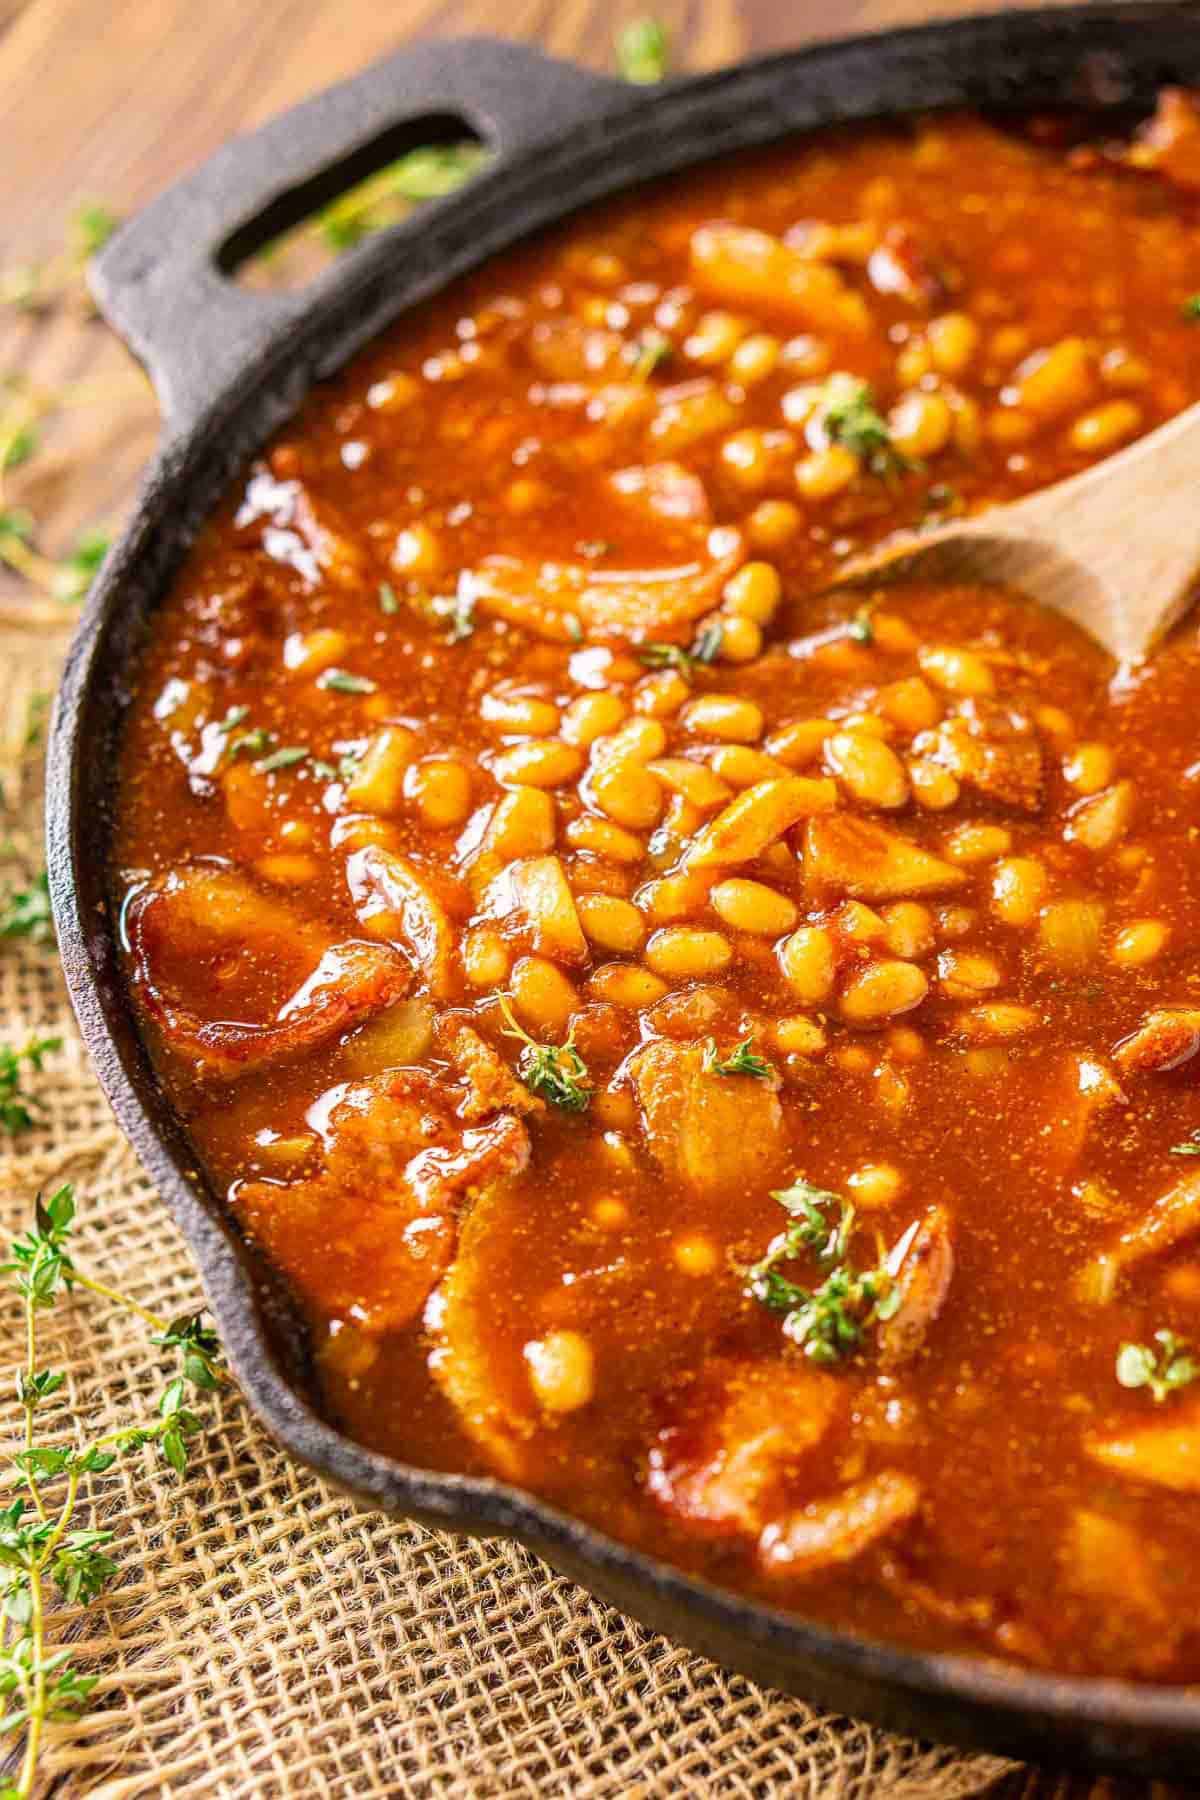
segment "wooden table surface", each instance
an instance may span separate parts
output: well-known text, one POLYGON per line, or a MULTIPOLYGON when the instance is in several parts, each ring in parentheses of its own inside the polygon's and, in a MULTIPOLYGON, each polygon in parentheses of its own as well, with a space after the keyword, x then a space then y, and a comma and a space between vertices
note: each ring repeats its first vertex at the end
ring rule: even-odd
MULTIPOLYGON (((283 0, 164 0, 0 0, 0 269, 53 253, 60 246, 64 220, 80 202, 99 199, 121 213, 134 209, 227 138, 413 37, 483 32, 525 39, 599 69, 611 68, 613 36, 621 21, 648 10, 634 0, 459 0, 283 0)), ((0 313, 0 377, 13 370, 44 384, 112 375, 112 399, 67 415, 53 425, 35 468, 13 483, 13 497, 36 513, 44 542, 57 553, 82 526, 118 520, 156 435, 153 403, 123 376, 129 360, 101 324, 77 316, 27 317, 0 313)), ((963 0, 684 0, 660 0, 652 9, 671 32, 674 68, 715 67, 754 51, 962 11, 963 0)), ((989 1800, 1178 1800, 1197 1789, 1063 1776, 1048 1770, 1013 1776, 992 1790, 989 1800)), ((8 615, 23 602, 20 587, 0 574, 0 606, 8 615)), ((995 0, 974 0, 974 10, 1004 10, 995 0)))

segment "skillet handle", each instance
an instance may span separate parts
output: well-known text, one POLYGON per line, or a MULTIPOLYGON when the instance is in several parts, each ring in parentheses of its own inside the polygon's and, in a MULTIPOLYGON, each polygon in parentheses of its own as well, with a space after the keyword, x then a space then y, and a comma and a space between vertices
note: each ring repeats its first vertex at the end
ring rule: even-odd
MULTIPOLYGON (((311 308, 327 287, 341 283, 367 244, 350 251, 301 290, 277 294, 248 293, 220 270, 217 257, 234 234, 305 185, 370 145, 383 131, 433 115, 460 116, 494 154, 485 176, 522 151, 612 107, 631 93, 625 84, 546 57, 529 47, 485 37, 413 45, 283 113, 252 133, 233 140, 122 226, 91 265, 89 279, 101 312, 148 370, 159 398, 168 439, 188 430, 287 326, 311 308)), ((420 229, 419 220, 455 202, 452 197, 425 203, 416 217, 391 228, 397 235, 420 229)))

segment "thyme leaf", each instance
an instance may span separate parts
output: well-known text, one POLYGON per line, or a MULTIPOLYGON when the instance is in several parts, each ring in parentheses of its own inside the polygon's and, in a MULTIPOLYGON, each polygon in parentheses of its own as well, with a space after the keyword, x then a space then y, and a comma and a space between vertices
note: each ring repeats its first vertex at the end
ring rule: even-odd
POLYGON ((519 1023, 512 1010, 511 996, 501 993, 496 997, 505 1023, 505 1035, 519 1040, 523 1046, 518 1059, 517 1072, 528 1089, 565 1112, 578 1113, 588 1110, 592 1095, 587 1066, 570 1036, 561 1046, 544 1045, 532 1037, 519 1023))
POLYGON ((873 390, 867 382, 844 372, 834 372, 823 384, 818 401, 818 416, 830 443, 840 443, 859 457, 870 471, 886 481, 915 466, 894 445, 889 424, 877 409, 873 390))
POLYGON ((724 1060, 720 1057, 715 1039, 710 1037, 705 1042, 702 1066, 703 1072, 724 1076, 744 1076, 759 1079, 771 1079, 775 1071, 769 1062, 754 1051, 752 1039, 748 1037, 740 1041, 724 1060))
POLYGON ((307 746, 286 746, 274 751, 254 763, 254 768, 260 773, 272 773, 295 765, 309 757, 311 753, 307 746))
POLYGON ((23 1085, 26 1070, 41 1073, 46 1055, 61 1048, 62 1041, 60 1037, 33 1038, 21 1049, 0 1045, 0 1129, 13 1136, 30 1129, 45 1113, 44 1103, 23 1085))
POLYGON ((317 686, 321 688, 351 695, 365 695, 377 692, 377 684, 371 679, 337 668, 332 668, 325 671, 318 677, 317 686))
MULTIPOLYGON (((67 1605, 85 1608, 93 1604, 119 1574, 118 1562, 108 1553, 116 1532, 75 1523, 82 1477, 109 1469, 121 1453, 152 1445, 169 1468, 181 1474, 187 1465, 188 1442, 203 1426, 189 1403, 192 1392, 211 1392, 224 1378, 217 1338, 197 1314, 168 1321, 88 1274, 76 1261, 72 1250, 76 1211, 74 1187, 66 1183, 47 1198, 37 1198, 32 1227, 13 1242, 4 1267, 24 1305, 26 1355, 16 1383, 25 1420, 24 1443, 12 1459, 27 1489, 0 1511, 0 1604, 4 1626, 0 1648, 0 1696, 8 1703, 0 1733, 26 1733, 19 1783, 0 1794, 27 1800, 37 1785, 39 1753, 47 1721, 74 1718, 87 1703, 98 1677, 83 1674, 72 1664, 70 1647, 48 1648, 47 1588, 51 1583, 67 1605), (40 1415, 47 1401, 64 1392, 65 1376, 38 1366, 37 1319, 64 1294, 83 1288, 133 1313, 155 1330, 154 1342, 178 1365, 149 1416, 91 1441, 82 1433, 51 1441, 39 1435, 40 1415)), ((55 1430, 61 1429, 65 1409, 54 1409, 55 1430)))
POLYGON ((1116 1379, 1121 1386, 1129 1390, 1148 1389, 1155 1403, 1160 1405, 1175 1391, 1191 1384, 1200 1376, 1200 1365, 1190 1353, 1189 1346, 1168 1329, 1161 1329, 1153 1333, 1153 1344, 1124 1343, 1119 1347, 1115 1367, 1116 1379))
POLYGON ((711 665, 720 653, 723 637, 721 622, 713 619, 703 627, 689 648, 670 643, 653 641, 644 644, 639 651, 639 660, 648 668, 674 670, 691 682, 699 669, 711 665))
POLYGON ((666 29, 662 22, 651 16, 644 16, 631 21, 620 30, 615 41, 615 58, 618 71, 622 78, 635 85, 653 85, 663 80, 668 72, 669 60, 669 42, 666 29))
POLYGON ((790 1222, 768 1248, 766 1255, 746 1271, 746 1291, 769 1310, 783 1313, 782 1331, 808 1358, 823 1366, 831 1365, 862 1348, 872 1326, 894 1315, 901 1297, 883 1260, 867 1270, 856 1268, 849 1255, 856 1214, 854 1208, 840 1196, 799 1178, 788 1188, 771 1194, 790 1214, 790 1222), (809 1256, 826 1274, 819 1284, 810 1289, 782 1275, 777 1265, 809 1256))
POLYGON ((47 873, 43 869, 27 888, 15 890, 7 895, 0 910, 0 938, 14 939, 21 938, 37 943, 51 941, 53 933, 47 873))

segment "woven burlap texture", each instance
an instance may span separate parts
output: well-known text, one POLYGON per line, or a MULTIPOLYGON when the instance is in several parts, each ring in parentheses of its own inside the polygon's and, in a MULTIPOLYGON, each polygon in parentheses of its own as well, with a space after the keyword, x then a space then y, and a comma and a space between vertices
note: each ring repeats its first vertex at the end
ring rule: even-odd
MULTIPOLYGON (((71 1639, 78 1662, 101 1675, 93 1709, 73 1728, 54 1727, 44 1765, 57 1793, 97 1796, 573 1796, 593 1800, 690 1794, 823 1800, 948 1800, 982 1793, 1008 1765, 901 1740, 763 1689, 641 1629, 508 1542, 477 1543, 360 1510, 280 1453, 234 1394, 224 1397, 183 1481, 166 1478, 150 1451, 136 1452, 98 1480, 80 1508, 115 1526, 122 1574, 105 1599, 85 1614, 57 1613, 54 1635, 71 1639)), ((196 1307, 202 1294, 193 1261, 113 1122, 75 1033, 52 949, 0 948, 0 1042, 21 1046, 34 1034, 64 1037, 38 1088, 48 1112, 39 1129, 0 1145, 0 1222, 7 1236, 25 1226, 36 1190, 67 1179, 78 1185, 78 1258, 96 1275, 162 1314, 196 1307)), ((163 1368, 139 1321, 82 1292, 45 1317, 43 1363, 67 1370, 68 1406, 99 1434, 144 1413, 162 1388, 163 1368)), ((65 642, 43 633, 0 633, 0 741, 5 742, 3 835, 36 846, 41 792, 36 755, 18 755, 31 696, 51 689, 65 642)), ((20 1304, 11 1299, 0 1317, 5 1368, 20 1359, 20 1304)))

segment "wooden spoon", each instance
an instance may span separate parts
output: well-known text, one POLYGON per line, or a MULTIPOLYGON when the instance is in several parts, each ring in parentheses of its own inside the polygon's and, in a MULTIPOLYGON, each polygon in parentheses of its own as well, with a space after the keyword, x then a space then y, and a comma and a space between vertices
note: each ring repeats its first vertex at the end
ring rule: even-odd
POLYGON ((1188 607, 1200 566, 1200 405, 1194 405, 1123 451, 1074 476, 1016 502, 922 531, 894 536, 844 566, 835 586, 914 578, 999 582, 1014 587, 1077 623, 1123 664, 1141 659, 1188 607))

